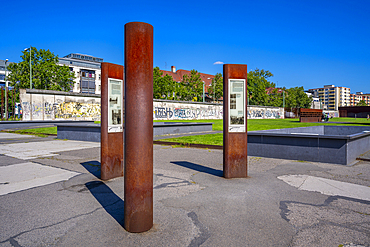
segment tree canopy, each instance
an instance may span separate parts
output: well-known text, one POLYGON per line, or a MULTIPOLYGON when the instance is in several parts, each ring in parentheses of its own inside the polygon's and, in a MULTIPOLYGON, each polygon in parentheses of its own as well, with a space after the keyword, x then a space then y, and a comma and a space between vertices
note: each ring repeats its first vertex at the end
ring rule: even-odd
POLYGON ((221 73, 217 73, 213 79, 212 78, 212 83, 208 88, 208 92, 209 96, 213 98, 216 101, 222 97, 223 97, 223 78, 221 73))
MULTIPOLYGON (((295 87, 288 89, 284 88, 278 89, 274 83, 270 81, 270 77, 274 77, 270 71, 257 68, 253 71, 248 72, 247 83, 247 91, 249 99, 249 105, 258 105, 279 107, 283 107, 284 96, 285 98, 285 106, 293 108, 310 108, 312 101, 312 97, 308 97, 303 87, 295 87), (266 88, 274 88, 267 93, 266 88)), ((156 66, 153 71, 153 97, 156 99, 169 99, 187 101, 202 101, 203 87, 203 82, 200 73, 195 70, 191 70, 190 75, 185 74, 183 77, 181 82, 175 82, 170 75, 163 76, 163 72, 156 66)), ((212 84, 208 88, 208 96, 217 100, 223 97, 223 78, 221 73, 217 73, 212 80, 212 84)))
POLYGON ((356 105, 357 106, 368 106, 364 100, 360 100, 356 105))
POLYGON ((153 71, 153 98, 158 99, 174 99, 174 94, 176 91, 176 83, 173 79, 172 76, 168 75, 163 76, 163 72, 158 68, 160 67, 155 67, 153 71))
POLYGON ((268 95, 266 93, 266 88, 271 87, 275 87, 274 83, 269 81, 268 79, 274 75, 269 71, 267 70, 260 70, 257 68, 253 71, 248 72, 247 79, 247 84, 248 86, 247 91, 249 99, 249 104, 252 105, 267 105, 269 101, 268 99, 268 95))
MULTIPOLYGON (((32 83, 32 88, 35 89, 54 90, 61 91, 69 91, 73 85, 74 73, 70 71, 69 67, 64 65, 62 66, 58 65, 58 57, 48 50, 40 49, 39 51, 36 47, 31 47, 32 83)), ((30 50, 21 52, 24 54, 21 57, 22 61, 18 63, 13 63, 8 66, 8 69, 10 73, 7 77, 7 80, 10 81, 10 86, 17 88, 30 88, 30 50)))
POLYGON ((295 87, 288 89, 287 88, 286 107, 297 108, 310 108, 312 101, 312 97, 310 97, 304 92, 304 88, 302 86, 300 87, 295 87))

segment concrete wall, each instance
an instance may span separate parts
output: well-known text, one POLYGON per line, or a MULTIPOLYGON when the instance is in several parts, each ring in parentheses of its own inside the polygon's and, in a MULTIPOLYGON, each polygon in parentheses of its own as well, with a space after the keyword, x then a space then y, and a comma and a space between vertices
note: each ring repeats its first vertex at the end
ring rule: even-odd
MULTIPOLYGON (((85 120, 100 120, 101 115, 100 100, 100 95, 93 95, 78 93, 64 92, 44 90, 26 89, 21 89, 20 94, 20 99, 22 107, 24 121, 33 120, 49 120, 62 119, 85 120)), ((223 119, 223 105, 219 104, 198 102, 187 102, 164 100, 153 100, 153 116, 154 120, 174 120, 207 119, 223 119)), ((247 113, 249 119, 269 119, 284 118, 284 109, 279 107, 257 106, 248 106, 247 113)))
POLYGON ((248 119, 280 119, 278 118, 284 119, 284 108, 280 107, 260 106, 248 106, 248 119))
MULTIPOLYGON (((196 102, 184 102, 161 100, 154 100, 153 107, 153 116, 154 120, 164 120, 197 119, 223 119, 223 105, 219 104, 196 102)), ((248 119, 269 119, 284 118, 284 109, 279 107, 257 106, 248 106, 247 108, 248 119)))
POLYGON ((339 111, 329 110, 323 110, 324 113, 329 114, 329 116, 330 118, 335 117, 335 118, 339 117, 339 111))
POLYGON ((63 92, 46 90, 24 89, 20 89, 20 99, 22 107, 22 112, 23 114, 22 121, 37 120, 49 120, 62 119, 85 120, 100 120, 100 95, 90 95, 78 93, 63 92))

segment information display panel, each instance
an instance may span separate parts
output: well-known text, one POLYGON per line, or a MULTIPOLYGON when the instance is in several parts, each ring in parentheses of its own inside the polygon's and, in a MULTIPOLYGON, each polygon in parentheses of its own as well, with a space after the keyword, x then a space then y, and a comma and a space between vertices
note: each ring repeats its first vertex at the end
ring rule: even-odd
POLYGON ((108 78, 108 133, 118 132, 122 132, 123 130, 123 110, 122 106, 123 106, 122 100, 123 84, 123 80, 108 78))
POLYGON ((246 84, 246 79, 228 79, 229 91, 229 124, 228 128, 229 132, 246 132, 246 116, 245 118, 246 110, 245 94, 246 84))

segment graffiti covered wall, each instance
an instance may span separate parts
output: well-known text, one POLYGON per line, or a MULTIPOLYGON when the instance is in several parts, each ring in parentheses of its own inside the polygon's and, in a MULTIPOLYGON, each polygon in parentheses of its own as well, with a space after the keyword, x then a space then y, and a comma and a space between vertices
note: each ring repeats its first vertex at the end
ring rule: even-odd
POLYGON ((280 107, 259 106, 258 106, 248 106, 248 119, 277 119, 281 118, 282 120, 284 117, 284 108, 280 107))
MULTIPOLYGON (((23 114, 23 120, 49 120, 62 119, 85 120, 100 120, 101 114, 100 95, 92 95, 76 93, 30 89, 21 89, 20 94, 20 98, 23 114)), ((223 104, 195 102, 185 102, 165 100, 153 100, 153 120, 180 120, 203 119, 223 119, 223 104)), ((247 113, 248 119, 269 119, 284 118, 284 109, 279 107, 257 106, 248 106, 247 113)))
POLYGON ((178 120, 203 119, 222 119, 223 114, 223 110, 222 104, 203 103, 191 102, 164 101, 158 100, 154 100, 153 105, 153 116, 154 120, 170 120, 174 119, 178 120))
MULTIPOLYGON (((221 104, 204 103, 188 102, 164 101, 160 100, 154 100, 153 105, 153 116, 154 120, 178 120, 185 119, 183 120, 196 119, 223 119, 223 105, 221 104)), ((247 113, 248 119, 269 119, 284 118, 284 109, 278 107, 256 106, 248 106, 247 113)))
POLYGON ((100 120, 100 95, 89 95, 78 93, 63 92, 31 89, 20 89, 20 98, 23 114, 22 121, 33 120, 49 120, 62 119, 85 120, 100 120))

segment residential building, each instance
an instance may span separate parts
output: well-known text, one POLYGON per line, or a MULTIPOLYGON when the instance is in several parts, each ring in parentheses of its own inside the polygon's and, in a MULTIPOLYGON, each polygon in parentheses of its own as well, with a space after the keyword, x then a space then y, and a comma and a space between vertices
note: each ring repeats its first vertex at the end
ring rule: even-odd
POLYGON ((0 87, 5 87, 5 72, 7 76, 9 73, 9 72, 6 68, 7 65, 8 67, 11 62, 4 60, 0 60, 0 87))
POLYGON ((315 95, 319 94, 318 95, 322 109, 327 110, 338 110, 338 107, 347 106, 351 105, 350 104, 350 88, 344 87, 337 87, 334 85, 324 85, 324 87, 322 88, 309 89, 308 92, 312 93, 315 95))
POLYGON ((365 102, 369 107, 370 105, 370 94, 363 94, 363 92, 356 92, 356 94, 350 94, 350 105, 348 106, 356 106, 361 100, 365 101, 365 102))
POLYGON ((314 93, 306 92, 305 92, 308 97, 312 97, 311 109, 321 109, 320 102, 318 95, 318 94, 315 95, 314 93))
POLYGON ((101 62, 103 62, 102 58, 95 57, 87 55, 75 53, 71 53, 59 59, 59 64, 68 66, 75 74, 74 85, 71 85, 71 91, 76 92, 86 93, 93 94, 101 94, 101 62))
MULTIPOLYGON (((160 70, 163 72, 163 76, 167 74, 171 76, 172 76, 173 80, 177 82, 181 82, 183 77, 185 74, 190 76, 191 72, 192 71, 186 70, 181 70, 183 69, 178 70, 177 71, 175 66, 171 66, 171 71, 160 70)), ((212 86, 212 79, 216 76, 214 75, 202 73, 199 72, 202 80, 205 84, 205 91, 208 92, 208 87, 212 86)))
MULTIPOLYGON (((163 72, 163 76, 168 75, 172 76, 173 80, 176 82, 181 82, 185 74, 189 76, 190 76, 191 72, 192 71, 186 70, 181 70, 183 69, 178 70, 177 71, 175 66, 171 66, 171 71, 160 70, 163 72)), ((206 102, 210 102, 213 101, 213 97, 212 95, 208 95, 208 88, 211 87, 212 87, 212 81, 215 76, 216 75, 207 74, 198 72, 200 73, 200 76, 205 86, 205 100, 206 102)), ((218 99, 218 101, 222 101, 222 97, 221 99, 218 99)))

